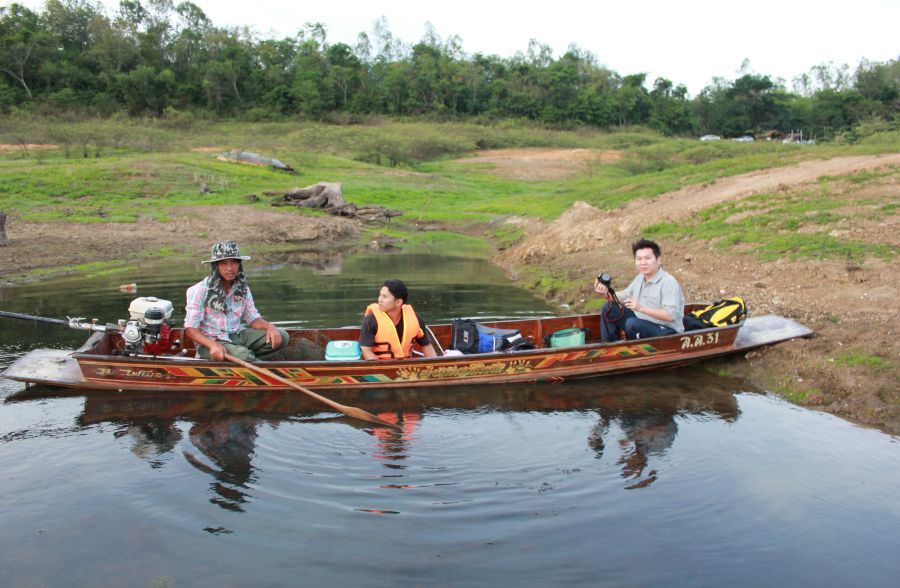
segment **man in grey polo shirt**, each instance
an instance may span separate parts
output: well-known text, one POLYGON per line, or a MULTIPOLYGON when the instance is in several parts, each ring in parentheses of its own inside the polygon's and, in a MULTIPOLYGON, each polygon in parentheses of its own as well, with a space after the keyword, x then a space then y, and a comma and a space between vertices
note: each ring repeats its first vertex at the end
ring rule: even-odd
POLYGON ((647 338, 683 332, 684 300, 680 286, 676 279, 660 266, 661 251, 657 243, 643 238, 631 245, 638 274, 627 288, 618 292, 618 301, 612 297, 607 287, 596 279, 594 286, 595 292, 608 298, 601 310, 601 336, 603 341, 616 341, 620 339, 620 330, 624 330, 627 339, 647 338))

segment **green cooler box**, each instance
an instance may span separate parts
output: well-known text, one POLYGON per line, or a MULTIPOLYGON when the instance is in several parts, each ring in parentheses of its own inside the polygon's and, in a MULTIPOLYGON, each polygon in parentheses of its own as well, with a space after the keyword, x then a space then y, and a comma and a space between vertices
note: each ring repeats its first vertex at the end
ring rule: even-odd
POLYGON ((341 340, 337 341, 329 341, 326 346, 325 355, 326 360, 331 361, 348 361, 361 359, 361 353, 358 341, 341 340))

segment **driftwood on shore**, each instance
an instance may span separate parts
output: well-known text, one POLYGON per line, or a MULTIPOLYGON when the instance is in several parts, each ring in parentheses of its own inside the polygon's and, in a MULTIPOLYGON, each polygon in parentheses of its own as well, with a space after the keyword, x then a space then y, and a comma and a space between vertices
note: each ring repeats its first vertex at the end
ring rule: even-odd
POLYGON ((304 188, 294 188, 285 192, 264 192, 265 195, 283 195, 284 200, 277 205, 289 204, 304 208, 334 208, 343 207, 346 203, 343 196, 341 183, 321 182, 304 188))
POLYGON ((7 245, 8 241, 5 224, 6 225, 7 216, 5 212, 0 211, 0 246, 7 245))
POLYGON ((277 159, 267 157, 254 153, 236 150, 234 151, 229 151, 218 154, 216 158, 223 161, 268 167, 278 170, 294 173, 296 171, 290 166, 277 159))
POLYGON ((402 215, 402 212, 372 205, 364 206, 346 202, 343 196, 342 183, 326 182, 321 182, 302 188, 296 188, 286 191, 267 191, 262 194, 270 196, 282 196, 282 199, 273 201, 272 206, 295 206, 303 208, 322 208, 332 215, 355 218, 368 222, 383 220, 402 215))

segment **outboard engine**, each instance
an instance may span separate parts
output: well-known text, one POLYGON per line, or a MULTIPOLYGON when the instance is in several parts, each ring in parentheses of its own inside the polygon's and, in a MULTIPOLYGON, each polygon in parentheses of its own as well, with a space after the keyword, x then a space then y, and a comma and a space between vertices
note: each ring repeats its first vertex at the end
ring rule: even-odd
POLYGON ((171 327, 169 323, 173 310, 171 301, 150 297, 141 297, 133 300, 129 307, 130 320, 120 320, 118 325, 122 327, 122 338, 125 344, 123 355, 135 355, 141 353, 151 355, 157 355, 170 351, 174 343, 171 339, 171 327))

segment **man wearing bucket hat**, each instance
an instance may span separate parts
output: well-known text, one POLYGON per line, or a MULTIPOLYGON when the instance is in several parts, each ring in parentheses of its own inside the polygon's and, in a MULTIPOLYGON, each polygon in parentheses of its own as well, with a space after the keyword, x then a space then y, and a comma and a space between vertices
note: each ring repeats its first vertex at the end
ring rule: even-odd
POLYGON ((262 318, 255 305, 241 262, 252 258, 241 255, 236 241, 229 240, 213 244, 211 258, 201 262, 211 264, 211 274, 187 290, 186 318, 184 320, 185 334, 197 344, 199 357, 221 361, 226 353, 247 361, 258 359, 273 359, 288 346, 288 334, 262 318), (243 326, 242 321, 247 323, 249 328, 243 326))

